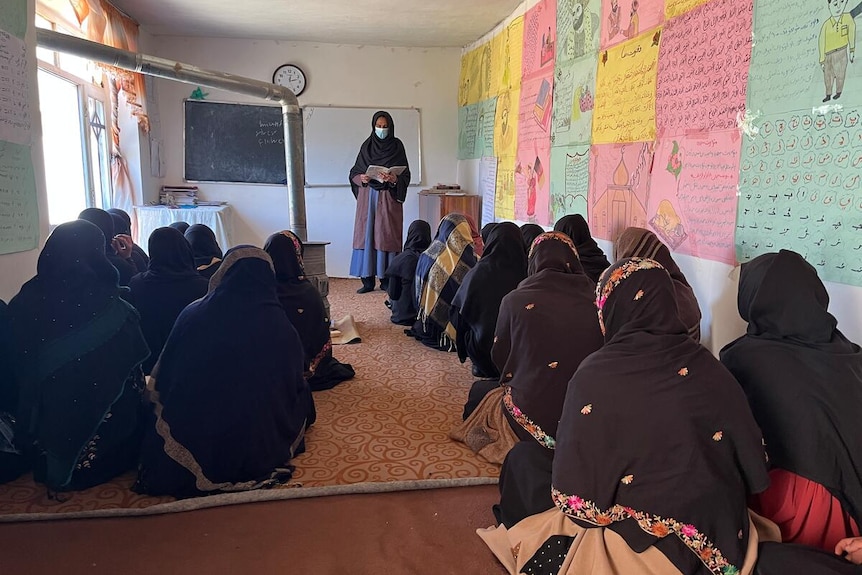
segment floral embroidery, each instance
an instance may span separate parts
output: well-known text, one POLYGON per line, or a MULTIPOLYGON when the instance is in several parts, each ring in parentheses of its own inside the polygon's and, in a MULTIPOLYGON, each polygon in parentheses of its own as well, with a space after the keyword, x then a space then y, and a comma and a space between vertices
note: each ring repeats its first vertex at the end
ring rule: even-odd
POLYGON ((552 369, 556 369, 558 367, 559 363, 555 361, 548 364, 548 367, 552 369))
POLYGON ((621 483, 626 484, 624 485, 629 485, 633 482, 634 476, 631 474, 625 476, 621 479, 621 483))
POLYGON ((557 507, 571 518, 600 526, 629 519, 635 520, 640 528, 645 532, 661 538, 674 534, 691 550, 714 575, 738 575, 739 569, 728 561, 717 547, 702 533, 694 525, 681 523, 672 518, 660 517, 617 504, 606 510, 601 510, 594 502, 585 500, 575 495, 568 495, 561 492, 557 488, 552 488, 552 497, 557 507))
POLYGON ((569 236, 561 232, 553 231, 540 234, 533 242, 528 253, 528 258, 532 256, 537 246, 543 242, 549 240, 553 240, 560 241, 568 245, 573 252, 578 255, 577 249, 569 236))
POLYGON ((717 431, 712 437, 712 439, 716 442, 720 442, 723 438, 723 432, 721 431, 717 431))
POLYGON ((543 446, 549 449, 555 449, 555 439, 543 431, 539 425, 534 422, 515 405, 512 399, 511 391, 511 387, 506 386, 504 391, 503 402, 507 410, 521 427, 525 429, 531 435, 543 446))
POLYGON ((645 295, 643 290, 639 290, 636 294, 634 298, 634 301, 638 301, 643 298, 644 294, 645 295))
POLYGON ((599 324, 603 334, 605 333, 605 326, 603 316, 603 308, 609 296, 618 285, 637 271, 652 269, 665 269, 662 265, 655 261, 650 259, 640 258, 632 258, 617 268, 610 268, 603 273, 596 288, 596 304, 598 311, 599 324), (610 269, 614 270, 608 274, 610 269))
POLYGON ((514 559, 517 561, 519 554, 521 545, 520 541, 515 547, 511 548, 511 551, 514 559))
POLYGON ((525 309, 530 310, 534 309, 535 308, 535 304, 531 303, 525 306, 525 309))
POLYGON ((684 367, 678 371, 678 375, 685 377, 686 376, 689 374, 689 371, 687 367, 684 367))
POLYGON ((309 372, 313 375, 317 368, 320 363, 332 348, 332 343, 330 338, 323 347, 320 351, 311 362, 309 366, 309 372))
POLYGON ((303 314, 304 313, 304 309, 302 308, 298 308, 297 311, 299 314, 303 314))
POLYGON ((581 409, 581 413, 584 415, 589 415, 592 411, 593 407, 592 404, 587 404, 581 409))

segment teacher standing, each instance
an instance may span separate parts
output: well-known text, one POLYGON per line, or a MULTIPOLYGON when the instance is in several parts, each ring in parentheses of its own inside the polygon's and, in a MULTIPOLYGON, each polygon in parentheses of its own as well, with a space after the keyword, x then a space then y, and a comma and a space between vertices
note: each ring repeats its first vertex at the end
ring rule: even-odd
POLYGON ((372 165, 385 167, 408 166, 408 161, 403 143, 395 135, 395 127, 390 113, 379 111, 373 115, 371 134, 361 145, 355 164, 350 172, 350 181, 353 194, 357 200, 350 274, 362 278, 362 286, 356 293, 366 293, 373 290, 375 276, 381 278, 381 289, 385 289, 384 274, 390 262, 402 249, 403 207, 411 177, 409 167, 397 176, 391 174, 381 176, 382 182, 369 178, 365 171, 372 165))

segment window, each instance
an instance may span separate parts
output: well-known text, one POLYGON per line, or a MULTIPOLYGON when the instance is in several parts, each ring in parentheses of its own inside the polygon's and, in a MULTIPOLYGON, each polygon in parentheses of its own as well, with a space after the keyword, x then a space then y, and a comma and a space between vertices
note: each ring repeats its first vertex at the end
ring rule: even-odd
MULTIPOLYGON (((110 207, 112 197, 110 163, 110 136, 111 130, 107 91, 93 82, 94 74, 100 78, 104 75, 93 63, 78 57, 37 48, 39 63, 38 78, 49 217, 51 226, 75 219, 85 207, 110 207)), ((36 26, 51 29, 57 28, 51 22, 37 15, 36 26)))

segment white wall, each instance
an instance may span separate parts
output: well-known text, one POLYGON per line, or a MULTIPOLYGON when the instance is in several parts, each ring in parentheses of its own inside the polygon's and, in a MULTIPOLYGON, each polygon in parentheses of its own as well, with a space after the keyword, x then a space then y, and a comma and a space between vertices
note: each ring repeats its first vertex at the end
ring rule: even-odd
MULTIPOLYGON (((457 110, 456 95, 460 62, 460 49, 402 48, 248 40, 157 37, 144 44, 152 46, 151 54, 209 69, 270 81, 275 67, 288 62, 298 64, 307 74, 308 86, 300 98, 300 105, 316 106, 325 105, 376 107, 415 107, 421 109, 421 142, 423 185, 454 181, 456 177, 457 110)), ((286 188, 277 186, 216 184, 198 184, 205 199, 226 200, 233 206, 234 215, 233 242, 261 245, 270 234, 289 227, 286 188)), ((309 240, 332 242, 327 251, 327 274, 337 277, 347 277, 351 252, 355 201, 348 186, 332 188, 306 188, 306 199, 309 240)), ((183 154, 182 141, 182 100, 190 95, 195 86, 164 80, 157 80, 159 110, 166 163, 166 177, 155 185, 182 183, 183 154)), ((412 187, 404 206, 405 232, 410 221, 418 217, 417 187, 412 187)), ((240 95, 204 88, 210 100, 259 102, 240 95)), ((157 189, 145 190, 145 200, 156 199, 157 189)))
MULTIPOLYGON (((43 245, 49 229, 47 202, 47 195, 44 176, 44 162, 42 148, 42 139, 41 118, 38 113, 39 105, 37 86, 37 68, 35 54, 35 28, 33 24, 35 12, 35 0, 29 0, 28 5, 29 25, 26 37, 27 52, 30 57, 28 72, 31 97, 30 101, 32 120, 31 152, 35 171, 40 221, 40 241, 39 248, 43 245)), ((37 261, 40 249, 5 255, 0 255, 0 298, 7 302, 18 292, 22 284, 35 274, 37 261)))

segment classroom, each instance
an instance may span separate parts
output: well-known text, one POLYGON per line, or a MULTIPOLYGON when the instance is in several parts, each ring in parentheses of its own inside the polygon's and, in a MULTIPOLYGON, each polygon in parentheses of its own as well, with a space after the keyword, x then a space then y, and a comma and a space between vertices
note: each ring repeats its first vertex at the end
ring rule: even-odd
MULTIPOLYGON (((4 0, 0 14, 0 206, 0 301, 20 300, 50 260, 50 235, 93 208, 119 208, 130 215, 129 238, 150 253, 155 231, 177 220, 211 227, 213 268, 204 274, 192 242, 199 296, 215 293, 232 265, 266 259, 281 282, 277 244, 299 265, 298 279, 320 291, 327 327, 319 357, 306 349, 300 395, 311 404, 297 433, 261 417, 247 429, 278 430, 289 456, 266 479, 236 483, 197 478, 193 497, 146 487, 145 463, 127 467, 83 488, 47 489, 37 469, 0 480, 0 538, 12 544, 0 554, 0 572, 147 573, 303 571, 314 573, 791 573, 858 573, 862 567, 862 475, 843 474, 836 484, 812 469, 818 464, 862 468, 860 424, 843 420, 862 404, 862 276, 862 67, 855 50, 862 5, 858 0, 560 0, 406 1, 198 3, 193 0, 4 0), (240 90, 172 80, 169 73, 140 74, 44 47, 41 31, 59 32, 157 60, 164 70, 198 69, 259 87, 273 82, 294 93, 302 123, 302 186, 294 187, 286 107, 240 90), (682 352, 640 324, 635 351, 610 337, 612 292, 641 287, 630 301, 649 301, 666 287, 651 273, 665 267, 684 324, 683 298, 693 305, 682 352), (770 321, 822 321, 827 344, 791 334, 781 339, 799 354, 767 345, 744 298, 758 298, 744 276, 768 283, 767 261, 781 249, 782 281, 770 286, 770 321), (751 339, 762 345, 747 376, 773 371, 766 393, 779 394, 785 378, 803 380, 794 361, 834 372, 839 388, 818 384, 803 401, 756 395, 730 357, 751 339), (560 356, 543 362, 561 382, 552 417, 530 420, 517 405, 519 378, 537 348, 560 356), (826 526, 781 521, 767 511, 766 495, 799 479, 833 505, 826 526), (402 145, 407 172, 370 185, 357 175, 364 143, 385 139, 377 112, 402 145), (411 321, 400 322, 387 266, 408 252, 416 222, 425 220, 431 232, 410 267, 411 321), (710 504, 693 488, 687 510, 672 494, 733 475, 749 498, 735 514, 718 517, 736 494, 717 494, 710 504), (649 449, 691 453, 691 481, 676 484, 644 462, 649 449), (570 261, 570 245, 581 282, 538 284, 542 256, 570 261), (681 380, 740 383, 730 391, 668 392, 660 373, 667 363, 681 380), (397 248, 379 248, 380 206, 363 208, 392 198, 397 210, 397 248), (493 308, 490 328, 466 343, 467 305, 493 308), (773 444, 773 427, 788 435, 795 420, 801 462, 773 444), (639 366, 656 391, 622 387, 628 361, 639 366), (707 443, 661 431, 680 415, 681 433, 711 424, 707 443), (554 446, 558 448, 598 455, 594 473, 583 472, 554 446), (516 228, 532 227, 540 240, 502 255, 516 228), (616 479, 603 495, 585 496, 606 466, 616 479), (457 266, 441 271, 430 246, 454 254, 457 266), (322 356, 336 375, 329 384, 311 376, 322 356), (493 365, 484 370, 472 351, 482 336, 493 365), (667 481, 626 498, 650 472, 667 481), (483 269, 524 268, 512 276, 478 277, 483 269), (522 317, 548 303, 544 324, 522 317), (198 206, 164 207, 190 192, 198 206), (602 399, 615 404, 616 420, 601 414, 602 399), (571 226, 575 215, 587 232, 582 244, 571 226), (356 330, 356 344, 343 344, 339 330, 356 330), (435 272, 452 292, 428 287, 435 272), (570 372, 557 367, 563 357, 578 358, 570 372), (729 461, 734 473, 704 472, 729 461), (592 374, 606 386, 573 383, 592 374), (744 414, 713 421, 720 408, 744 414), (626 417, 644 433, 623 434, 626 417), (702 450, 725 447, 711 464, 702 450), (440 327, 419 333, 442 312, 440 327), (631 227, 645 233, 626 246, 631 227), (537 492, 546 505, 530 509, 537 492)), ((167 453, 184 428, 163 418, 155 381, 268 377, 265 369, 240 369, 256 353, 278 356, 277 338, 242 336, 258 309, 240 300, 243 312, 200 321, 196 329, 231 331, 217 347, 169 328, 158 345, 181 354, 138 358, 141 396, 154 399, 143 450, 165 441, 155 473, 188 458, 167 453)), ((292 336, 306 346, 304 304, 293 317, 283 300, 292 336)), ((0 332, 0 379, 12 373, 4 348, 24 349, 0 332)), ((0 380, 0 433, 8 427, 0 380)))

